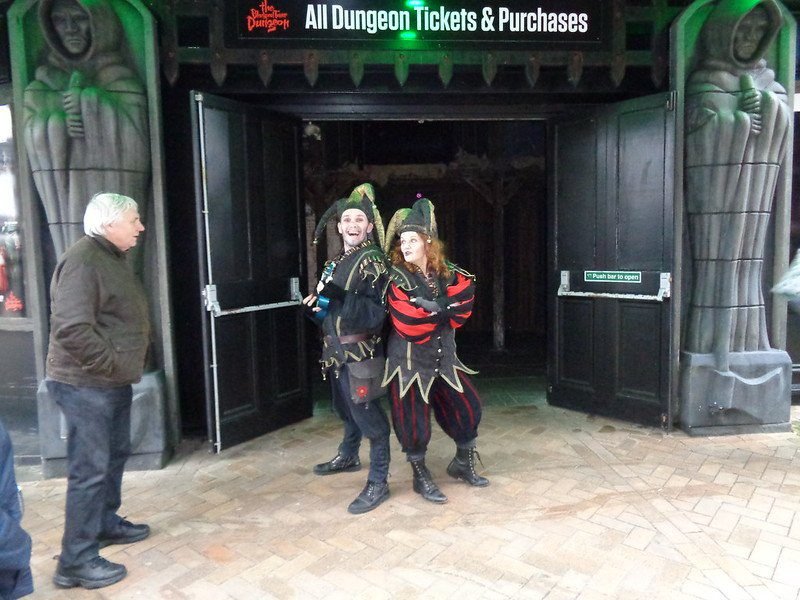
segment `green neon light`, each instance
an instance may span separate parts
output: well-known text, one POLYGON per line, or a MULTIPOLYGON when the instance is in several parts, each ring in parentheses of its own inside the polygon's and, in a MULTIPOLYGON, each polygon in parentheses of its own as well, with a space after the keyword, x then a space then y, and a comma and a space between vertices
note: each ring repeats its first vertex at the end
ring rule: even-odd
POLYGON ((422 7, 426 5, 426 4, 425 0, 406 0, 405 5, 409 8, 413 8, 422 7))
POLYGON ((413 40, 417 39, 417 34, 416 32, 408 31, 402 31, 399 36, 401 40, 413 40))

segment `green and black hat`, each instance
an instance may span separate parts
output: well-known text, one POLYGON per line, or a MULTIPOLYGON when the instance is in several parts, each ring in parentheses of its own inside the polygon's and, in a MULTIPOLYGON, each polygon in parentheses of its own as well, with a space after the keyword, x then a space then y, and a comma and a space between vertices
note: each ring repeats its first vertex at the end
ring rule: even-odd
POLYGON ((423 198, 418 193, 418 198, 411 208, 404 208, 397 210, 388 224, 385 237, 386 241, 384 248, 385 252, 389 252, 396 236, 409 231, 413 231, 424 234, 431 238, 438 238, 437 226, 433 204, 429 199, 423 198))
POLYGON ((367 217, 368 221, 374 225, 373 235, 381 248, 384 244, 384 229, 382 219, 375 203, 375 194, 373 186, 369 183, 363 183, 356 187, 347 198, 342 198, 333 203, 322 216, 315 230, 313 243, 317 244, 328 222, 335 216, 338 222, 347 209, 360 209, 367 217))

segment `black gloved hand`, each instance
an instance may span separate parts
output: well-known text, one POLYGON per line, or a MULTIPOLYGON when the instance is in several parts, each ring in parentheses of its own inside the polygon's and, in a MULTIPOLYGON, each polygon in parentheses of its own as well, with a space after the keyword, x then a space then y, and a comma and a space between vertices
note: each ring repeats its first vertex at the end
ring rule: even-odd
POLYGON ((329 280, 324 286, 319 294, 327 297, 331 299, 335 299, 343 301, 346 295, 346 290, 337 284, 329 280))
POLYGON ((454 314, 453 310, 447 309, 443 309, 436 313, 435 315, 439 323, 448 323, 454 314))
POLYGON ((451 303, 451 299, 446 296, 440 296, 435 299, 436 304, 441 308, 439 309, 445 311, 449 310, 449 306, 451 303))
POLYGON ((313 306, 305 305, 307 304, 301 304, 303 315, 310 320, 316 324, 314 325, 320 326, 321 322, 318 317, 316 312, 313 310, 313 306))
POLYGON ((420 297, 411 298, 411 302, 420 307, 432 313, 438 313, 441 309, 437 302, 433 301, 420 297))

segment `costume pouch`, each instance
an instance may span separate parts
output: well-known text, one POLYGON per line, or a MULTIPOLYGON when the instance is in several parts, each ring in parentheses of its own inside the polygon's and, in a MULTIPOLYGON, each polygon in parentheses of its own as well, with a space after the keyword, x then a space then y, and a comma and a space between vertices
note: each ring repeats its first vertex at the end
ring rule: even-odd
POLYGON ((349 378, 351 397, 352 401, 357 404, 361 404, 369 402, 385 394, 386 390, 386 386, 381 385, 384 373, 385 358, 382 356, 375 357, 357 362, 348 363, 349 378))

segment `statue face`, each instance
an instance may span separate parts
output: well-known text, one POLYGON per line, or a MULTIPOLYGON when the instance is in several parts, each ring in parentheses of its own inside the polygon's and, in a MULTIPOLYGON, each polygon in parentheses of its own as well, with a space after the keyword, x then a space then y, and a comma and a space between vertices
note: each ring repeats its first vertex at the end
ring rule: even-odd
POLYGON ((88 49, 91 42, 90 20, 87 12, 73 0, 56 0, 51 11, 51 21, 66 51, 73 56, 81 55, 88 49))
POLYGON ((768 34, 770 25, 770 20, 767 12, 761 5, 757 6, 743 18, 737 27, 734 34, 733 48, 735 59, 743 61, 749 61, 757 57, 755 55, 764 36, 768 34))

